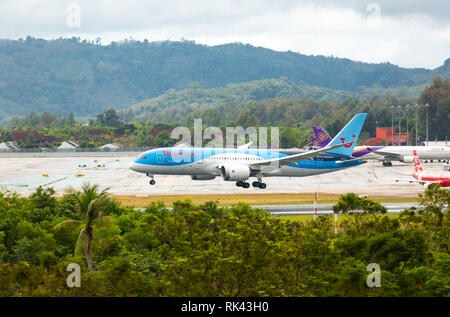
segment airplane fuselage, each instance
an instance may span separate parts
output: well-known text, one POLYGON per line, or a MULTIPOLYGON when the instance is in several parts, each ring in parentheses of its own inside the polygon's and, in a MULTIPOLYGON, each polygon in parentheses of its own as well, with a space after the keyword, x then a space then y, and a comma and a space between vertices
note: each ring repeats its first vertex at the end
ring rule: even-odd
POLYGON ((414 178, 420 181, 437 183, 441 184, 442 187, 449 187, 450 185, 450 172, 446 171, 419 171, 414 173, 413 174, 414 178))
MULTIPOLYGON (((413 151, 417 151, 418 157, 422 160, 450 160, 450 147, 442 146, 369 146, 372 150, 398 154, 404 157, 413 157, 413 151)), ((385 156, 377 154, 368 150, 368 146, 359 146, 354 149, 352 156, 365 160, 386 160, 385 156)))
MULTIPOLYGON (((130 169, 135 171, 152 175, 156 174, 169 175, 188 175, 195 176, 200 175, 221 176, 221 171, 220 167, 224 165, 231 168, 241 166, 250 166, 254 163, 272 159, 280 158, 307 151, 277 149, 276 150, 254 149, 214 148, 159 148, 142 153, 135 161, 130 164, 130 169)), ((300 177, 321 174, 339 170, 363 164, 361 160, 343 163, 338 162, 352 158, 347 156, 329 153, 324 153, 318 155, 312 159, 303 160, 274 168, 261 169, 260 174, 265 177, 272 176, 277 176, 300 177)), ((253 171, 254 175, 259 171, 253 171)))

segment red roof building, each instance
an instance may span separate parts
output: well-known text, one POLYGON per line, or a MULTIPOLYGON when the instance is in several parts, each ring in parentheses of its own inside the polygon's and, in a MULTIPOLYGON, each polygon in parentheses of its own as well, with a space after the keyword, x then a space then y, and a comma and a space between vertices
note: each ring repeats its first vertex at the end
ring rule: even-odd
POLYGON ((376 137, 368 140, 363 143, 365 145, 377 145, 381 142, 383 141, 388 145, 398 145, 400 140, 401 145, 402 144, 407 144, 408 137, 408 133, 396 133, 395 127, 377 127, 376 130, 376 137))

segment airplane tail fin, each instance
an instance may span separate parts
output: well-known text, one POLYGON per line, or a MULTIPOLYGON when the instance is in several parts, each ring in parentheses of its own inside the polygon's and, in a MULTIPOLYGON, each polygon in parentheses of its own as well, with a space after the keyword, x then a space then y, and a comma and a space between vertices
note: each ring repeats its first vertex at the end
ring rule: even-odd
POLYGON ((321 127, 317 126, 313 126, 314 136, 312 136, 312 144, 315 146, 322 148, 329 144, 332 139, 331 138, 321 127))
POLYGON ((415 149, 413 152, 414 158, 414 162, 415 170, 416 174, 418 172, 422 172, 423 170, 423 168, 419 159, 417 155, 417 153, 415 149))
POLYGON ((353 117, 341 131, 332 139, 328 145, 329 146, 351 142, 351 143, 330 151, 328 152, 335 154, 339 154, 348 156, 352 156, 352 153, 360 134, 362 128, 368 113, 359 113, 353 117))

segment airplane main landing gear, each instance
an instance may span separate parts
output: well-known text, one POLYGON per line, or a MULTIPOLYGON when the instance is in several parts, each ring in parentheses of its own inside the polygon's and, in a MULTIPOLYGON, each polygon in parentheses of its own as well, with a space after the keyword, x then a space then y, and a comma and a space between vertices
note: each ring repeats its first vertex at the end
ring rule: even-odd
POLYGON ((388 161, 384 161, 383 164, 383 166, 388 167, 388 166, 392 166, 392 162, 388 161))
POLYGON ((246 188, 246 189, 250 187, 250 184, 246 182, 242 181, 237 181, 236 184, 236 186, 246 188))
POLYGON ((266 188, 266 184, 260 181, 256 181, 252 183, 252 186, 258 188, 264 189, 266 188))
MULTIPOLYGON (((264 183, 259 180, 260 181, 254 181, 252 184, 253 187, 258 188, 265 189, 267 187, 265 183, 264 183)), ((250 183, 243 181, 237 181, 236 184, 236 186, 246 188, 246 189, 250 187, 250 183)))

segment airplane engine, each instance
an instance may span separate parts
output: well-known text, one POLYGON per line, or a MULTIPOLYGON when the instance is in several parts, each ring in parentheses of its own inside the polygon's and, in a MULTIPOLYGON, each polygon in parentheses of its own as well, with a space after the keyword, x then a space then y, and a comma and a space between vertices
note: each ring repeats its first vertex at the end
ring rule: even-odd
POLYGON ((215 176, 211 175, 192 175, 191 178, 193 180, 211 180, 215 179, 215 176))
POLYGON ((250 176, 250 170, 249 166, 244 165, 240 164, 226 164, 228 165, 223 165, 221 168, 221 172, 222 176, 225 181, 242 181, 248 179, 250 176))
POLYGON ((413 163, 414 161, 414 156, 402 156, 400 159, 401 162, 406 163, 413 163))

